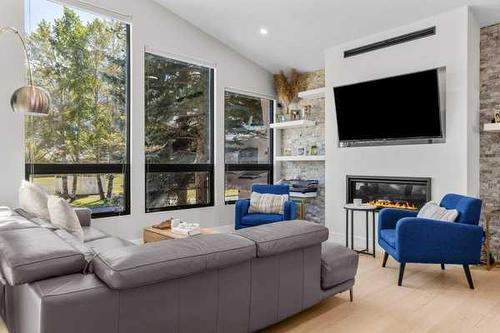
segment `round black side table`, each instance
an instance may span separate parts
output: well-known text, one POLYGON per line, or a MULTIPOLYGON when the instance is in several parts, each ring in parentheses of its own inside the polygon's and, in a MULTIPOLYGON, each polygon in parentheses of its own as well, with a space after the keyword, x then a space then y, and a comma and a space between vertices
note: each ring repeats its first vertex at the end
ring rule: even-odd
POLYGON ((354 251, 354 212, 366 212, 366 217, 365 221, 366 223, 366 249, 362 250, 355 250, 355 251, 359 253, 371 255, 376 258, 375 237, 375 214, 378 207, 366 204, 359 205, 351 204, 345 204, 344 208, 346 212, 346 247, 349 247, 349 214, 350 216, 351 227, 350 233, 351 239, 350 246, 354 251), (369 215, 372 215, 372 248, 373 252, 370 252, 369 247, 369 215))

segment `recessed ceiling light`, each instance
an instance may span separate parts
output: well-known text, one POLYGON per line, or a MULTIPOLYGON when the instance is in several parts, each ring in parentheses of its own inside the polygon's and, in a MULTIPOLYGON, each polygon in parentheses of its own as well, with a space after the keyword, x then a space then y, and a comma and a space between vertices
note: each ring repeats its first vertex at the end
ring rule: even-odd
POLYGON ((266 35, 268 34, 268 30, 265 28, 260 28, 259 32, 260 32, 261 35, 266 35))

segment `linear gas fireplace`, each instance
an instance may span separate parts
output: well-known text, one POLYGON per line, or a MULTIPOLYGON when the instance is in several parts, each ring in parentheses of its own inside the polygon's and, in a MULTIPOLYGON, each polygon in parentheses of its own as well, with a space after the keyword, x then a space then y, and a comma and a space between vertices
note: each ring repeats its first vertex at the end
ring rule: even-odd
POLYGON ((349 175, 346 177, 347 193, 347 203, 352 203, 355 198, 362 199, 363 203, 369 203, 378 207, 379 209, 384 208, 397 208, 418 210, 427 202, 431 200, 431 178, 399 177, 383 177, 353 176, 349 175))

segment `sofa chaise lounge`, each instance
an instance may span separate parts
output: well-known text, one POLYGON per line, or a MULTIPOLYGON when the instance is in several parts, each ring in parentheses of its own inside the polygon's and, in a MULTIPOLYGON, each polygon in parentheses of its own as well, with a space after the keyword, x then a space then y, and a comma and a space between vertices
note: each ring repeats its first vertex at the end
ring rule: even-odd
POLYGON ((337 293, 352 290, 358 262, 358 256, 348 249, 332 244, 321 245, 328 237, 328 231, 324 226, 303 221, 291 221, 269 224, 232 233, 194 236, 189 238, 138 245, 107 235, 92 227, 89 212, 79 210, 78 214, 85 233, 85 240, 83 244, 64 231, 51 229, 49 225, 35 218, 18 215, 0 219, 1 314, 11 333, 113 333, 145 332, 149 333, 182 332, 243 332, 256 331, 287 318, 337 293))

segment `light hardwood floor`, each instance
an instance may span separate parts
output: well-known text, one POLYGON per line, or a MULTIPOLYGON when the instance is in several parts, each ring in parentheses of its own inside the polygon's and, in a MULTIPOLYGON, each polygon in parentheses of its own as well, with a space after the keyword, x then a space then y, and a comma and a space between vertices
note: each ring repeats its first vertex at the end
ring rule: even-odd
MULTIPOLYGON (((476 287, 475 291, 469 289, 461 266, 447 266, 445 271, 441 271, 439 265, 407 265, 403 287, 396 286, 398 266, 390 257, 386 268, 381 267, 382 255, 375 259, 361 255, 356 285, 354 289, 354 302, 350 304, 348 292, 333 297, 302 313, 269 328, 265 332, 295 332, 299 333, 320 332, 371 332, 431 332, 442 333, 451 332, 455 333, 466 332, 500 332, 500 269, 487 272, 481 268, 473 268, 472 273, 476 287)), ((0 321, 0 333, 8 332, 0 321)))
POLYGON ((354 288, 354 302, 350 304, 348 292, 333 297, 302 313, 269 328, 266 332, 333 332, 337 333, 344 332, 440 332, 500 332, 500 269, 488 271, 478 267, 471 269, 476 289, 469 289, 461 266, 447 266, 443 272, 439 265, 425 265, 407 264, 402 288, 397 286, 398 264, 389 257, 386 269, 381 267, 382 255, 375 259, 361 255, 356 284, 354 288))

